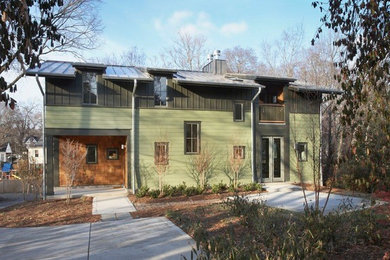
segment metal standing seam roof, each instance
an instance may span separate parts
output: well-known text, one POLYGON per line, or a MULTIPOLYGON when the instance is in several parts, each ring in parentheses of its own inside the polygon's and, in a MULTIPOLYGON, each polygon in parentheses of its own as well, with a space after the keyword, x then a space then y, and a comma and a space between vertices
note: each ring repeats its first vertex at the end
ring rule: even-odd
POLYGON ((179 83, 186 84, 198 84, 203 85, 220 86, 243 87, 258 88, 263 86, 259 84, 252 80, 245 79, 234 77, 226 77, 225 75, 221 75, 204 72, 190 71, 178 71, 174 76, 174 80, 179 83))
POLYGON ((291 90, 299 92, 318 92, 326 94, 342 94, 343 92, 343 91, 336 89, 334 89, 322 87, 317 86, 300 84, 296 83, 290 83, 289 87, 287 87, 291 90))
MULTIPOLYGON (((37 73, 39 77, 40 76, 58 77, 73 78, 75 77, 75 67, 82 67, 83 63, 76 63, 60 61, 45 61, 41 66, 36 68, 27 70, 26 75, 31 76, 35 76, 37 73)), ((103 74, 103 78, 107 79, 126 80, 134 80, 134 79, 150 81, 154 79, 148 74, 135 67, 125 66, 120 66, 97 64, 90 64, 84 63, 91 68, 94 66, 99 69, 105 69, 105 73, 103 74)))
POLYGON ((135 80, 133 79, 148 81, 153 81, 152 77, 148 74, 135 67, 131 66, 120 66, 108 65, 103 76, 103 78, 107 79, 128 80, 135 80))
POLYGON ((38 73, 38 76, 46 76, 61 77, 74 78, 75 76, 75 68, 73 67, 71 62, 57 61, 46 61, 39 67, 37 67, 33 69, 28 69, 26 73, 26 75, 30 76, 34 76, 38 73))

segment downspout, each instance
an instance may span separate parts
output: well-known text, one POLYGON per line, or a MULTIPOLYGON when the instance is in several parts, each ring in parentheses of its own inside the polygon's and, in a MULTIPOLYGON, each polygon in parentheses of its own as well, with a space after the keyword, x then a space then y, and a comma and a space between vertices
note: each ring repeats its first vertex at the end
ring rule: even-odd
POLYGON ((255 95, 251 101, 251 144, 252 148, 251 155, 251 160, 252 178, 252 182, 256 182, 257 180, 257 178, 255 178, 256 174, 256 164, 255 160, 256 152, 256 127, 255 108, 255 101, 261 92, 262 88, 262 86, 260 86, 257 93, 255 95))
POLYGON ((42 192, 43 200, 46 200, 46 166, 47 162, 46 149, 45 127, 45 104, 46 106, 45 94, 39 80, 38 74, 35 74, 36 81, 39 88, 41 92, 43 99, 42 118, 43 124, 42 128, 43 146, 43 161, 42 184, 42 192))
POLYGON ((132 185, 132 193, 135 194, 135 94, 137 87, 137 79, 134 79, 134 84, 132 96, 132 121, 131 140, 131 161, 132 185))

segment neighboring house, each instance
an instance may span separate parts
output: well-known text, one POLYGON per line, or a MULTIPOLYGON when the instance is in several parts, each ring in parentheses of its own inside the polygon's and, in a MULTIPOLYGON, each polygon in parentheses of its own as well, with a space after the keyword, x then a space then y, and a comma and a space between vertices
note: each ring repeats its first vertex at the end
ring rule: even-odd
POLYGON ((11 147, 9 143, 5 143, 7 144, 0 145, 0 165, 4 165, 2 164, 6 162, 11 162, 12 152, 12 151, 11 147))
MULTIPOLYGON (((297 160, 294 149, 297 149, 305 177, 310 174, 312 150, 311 140, 320 140, 320 105, 323 93, 331 93, 327 90, 295 84, 295 79, 254 75, 226 73, 226 61, 221 59, 218 54, 200 71, 190 71, 155 68, 150 68, 56 61, 46 61, 38 68, 28 70, 27 75, 45 77, 46 102, 45 135, 47 146, 47 192, 52 195, 55 187, 65 185, 64 175, 61 165, 62 157, 58 148, 68 139, 76 140, 85 145, 87 153, 81 176, 77 181, 77 185, 121 185, 136 189, 143 185, 156 186, 158 177, 154 170, 154 164, 164 163, 170 165, 163 183, 175 185, 185 182, 188 186, 196 183, 186 174, 191 157, 198 155, 203 149, 213 150, 217 155, 217 160, 222 163, 231 154, 245 158, 249 164, 247 175, 240 182, 299 182, 294 166, 297 160), (315 139, 308 137, 313 132, 315 139)), ((221 171, 217 170, 212 182, 229 181, 221 171)))
POLYGON ((43 164, 44 162, 43 137, 40 138, 35 136, 31 136, 27 138, 26 139, 25 144, 28 151, 28 155, 29 163, 32 164, 43 164))

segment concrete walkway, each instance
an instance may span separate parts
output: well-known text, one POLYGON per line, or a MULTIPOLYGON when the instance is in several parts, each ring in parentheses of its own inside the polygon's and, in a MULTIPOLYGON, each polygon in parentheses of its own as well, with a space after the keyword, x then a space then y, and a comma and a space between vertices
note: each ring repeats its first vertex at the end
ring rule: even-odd
POLYGON ((100 192, 95 194, 91 194, 88 196, 93 196, 93 204, 92 215, 101 215, 103 221, 118 220, 127 218, 131 218, 130 212, 136 211, 134 205, 129 201, 128 196, 127 198, 128 193, 127 189, 121 188, 123 189, 115 189, 114 191, 104 192, 100 192))
POLYGON ((50 227, 22 228, 0 228, 0 258, 3 259, 180 259, 184 256, 189 259, 194 242, 189 236, 163 216, 158 218, 128 219, 123 220, 50 227))
MULTIPOLYGON (((265 184, 266 193, 248 195, 247 197, 250 201, 257 200, 263 201, 268 205, 272 207, 277 207, 293 211, 302 212, 304 211, 304 196, 301 187, 287 183, 273 183, 271 184, 265 184)), ((366 208, 370 206, 368 199, 362 198, 335 194, 331 194, 326 208, 325 213, 328 213, 339 209, 339 207, 344 207, 344 209, 357 209, 366 208)), ((306 191, 306 194, 309 206, 314 206, 315 200, 315 193, 312 191, 306 191)), ((319 202, 321 208, 324 206, 328 194, 324 192, 320 192, 320 198, 319 202)))

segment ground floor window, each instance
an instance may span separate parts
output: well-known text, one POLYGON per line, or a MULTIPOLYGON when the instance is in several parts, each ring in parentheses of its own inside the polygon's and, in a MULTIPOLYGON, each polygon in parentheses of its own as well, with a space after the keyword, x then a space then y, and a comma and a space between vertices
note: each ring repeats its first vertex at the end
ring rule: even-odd
POLYGON ((88 164, 96 164, 98 162, 97 145, 93 144, 94 145, 87 145, 87 149, 86 162, 88 164))
POLYGON ((297 149, 298 157, 298 161, 302 162, 307 161, 307 143, 305 142, 300 142, 298 143, 297 144, 297 149))
POLYGON ((107 149, 107 159, 110 160, 118 160, 119 158, 118 149, 116 148, 111 148, 107 149))
POLYGON ((245 146, 233 146, 233 158, 236 159, 245 159, 245 146))
POLYGON ((168 154, 169 156, 169 143, 167 142, 155 142, 155 151, 154 155, 155 165, 168 165, 169 163, 168 154))

